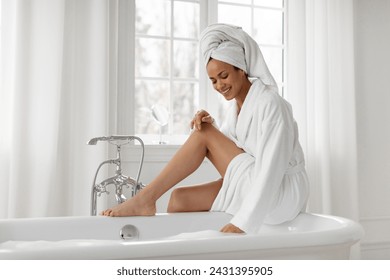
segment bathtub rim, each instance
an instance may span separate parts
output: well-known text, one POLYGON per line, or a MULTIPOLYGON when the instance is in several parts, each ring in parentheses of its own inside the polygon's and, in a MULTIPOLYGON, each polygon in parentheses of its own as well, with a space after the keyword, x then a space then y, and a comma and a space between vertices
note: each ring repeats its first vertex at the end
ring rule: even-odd
MULTIPOLYGON (((39 250, 34 249, 20 250, 16 249, 8 252, 2 252, 0 245, 0 259, 112 259, 126 259, 131 258, 142 259, 146 258, 157 259, 161 259, 167 257, 184 256, 188 257, 205 254, 212 252, 220 254, 244 251, 269 250, 285 249, 290 250, 304 248, 312 248, 349 247, 356 243, 363 237, 364 231, 360 224, 348 219, 329 215, 306 213, 312 217, 331 219, 343 225, 342 227, 326 231, 316 232, 293 232, 290 234, 280 234, 276 241, 274 236, 268 235, 250 234, 234 236, 191 238, 193 239, 181 239, 175 238, 155 240, 134 241, 112 240, 100 240, 96 242, 88 238, 87 241, 92 243, 91 246, 82 246, 77 242, 82 242, 87 240, 77 241, 72 245, 54 248, 46 248, 39 250), (129 254, 129 246, 132 246, 132 254, 129 254), (333 240, 335 235, 337 235, 338 241, 333 240), (291 238, 294 238, 294 243, 291 242, 291 238), (88 251, 87 256, 84 251, 88 251)), ((90 218, 95 219, 104 219, 108 217, 99 217, 79 216, 77 217, 61 217, 39 218, 10 219, 2 222, 23 222, 23 220, 46 220, 61 219, 61 220, 90 218)), ((187 214, 183 213, 168 214, 164 213, 155 216, 162 218, 169 218, 169 216, 187 214)))

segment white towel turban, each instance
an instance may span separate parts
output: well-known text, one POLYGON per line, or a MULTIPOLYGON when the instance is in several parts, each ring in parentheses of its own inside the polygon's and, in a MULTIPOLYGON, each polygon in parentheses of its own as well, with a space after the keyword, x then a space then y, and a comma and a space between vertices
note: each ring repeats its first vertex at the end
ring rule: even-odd
POLYGON ((213 24, 206 28, 201 35, 200 44, 201 54, 203 55, 205 66, 209 62, 210 58, 225 62, 241 69, 247 73, 249 77, 261 79, 260 80, 265 84, 278 91, 277 85, 266 64, 262 54, 258 45, 241 27, 225 24, 213 24))

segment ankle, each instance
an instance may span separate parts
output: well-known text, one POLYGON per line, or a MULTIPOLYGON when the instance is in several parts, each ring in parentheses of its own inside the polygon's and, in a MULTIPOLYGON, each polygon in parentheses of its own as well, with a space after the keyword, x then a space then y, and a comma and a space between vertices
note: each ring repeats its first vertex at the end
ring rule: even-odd
POLYGON ((156 202, 159 197, 153 189, 148 186, 147 186, 139 193, 142 194, 142 199, 156 203, 156 202))

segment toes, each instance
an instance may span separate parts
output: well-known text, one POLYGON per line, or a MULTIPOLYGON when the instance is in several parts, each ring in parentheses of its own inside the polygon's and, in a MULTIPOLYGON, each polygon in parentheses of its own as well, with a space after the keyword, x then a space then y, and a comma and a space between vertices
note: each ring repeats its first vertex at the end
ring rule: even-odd
POLYGON ((107 209, 107 210, 102 211, 100 215, 107 216, 109 216, 112 211, 111 209, 107 209))

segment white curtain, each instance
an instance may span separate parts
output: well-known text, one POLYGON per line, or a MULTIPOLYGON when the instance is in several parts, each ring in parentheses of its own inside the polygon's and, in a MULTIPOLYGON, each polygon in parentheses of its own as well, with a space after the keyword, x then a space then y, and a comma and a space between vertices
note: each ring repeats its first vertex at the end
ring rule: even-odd
POLYGON ((357 150, 355 100, 353 18, 353 0, 295 0, 289 2, 289 19, 288 26, 291 45, 288 64, 289 70, 288 84, 289 92, 287 98, 292 101, 295 114, 300 125, 302 141, 306 154, 308 172, 311 183, 311 197, 309 203, 309 211, 336 215, 358 220, 357 150))
POLYGON ((89 215, 90 193, 94 173, 98 163, 104 159, 106 154, 105 145, 97 146, 89 146, 85 144, 90 138, 108 133, 109 86, 109 1, 102 0, 79 1, 75 0, 4 0, 2 8, 2 23, 0 125, 1 129, 0 150, 0 218, 72 215, 89 215))

